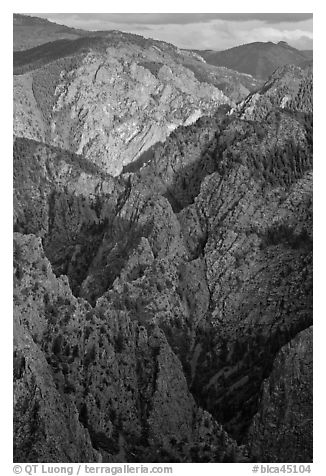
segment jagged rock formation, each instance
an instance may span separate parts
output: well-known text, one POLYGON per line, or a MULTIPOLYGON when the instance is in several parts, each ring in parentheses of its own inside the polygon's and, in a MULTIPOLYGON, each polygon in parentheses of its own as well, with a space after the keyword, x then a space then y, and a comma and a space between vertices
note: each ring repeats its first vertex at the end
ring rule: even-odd
MULTIPOLYGON (((230 103, 229 99, 219 90, 210 84, 198 82, 192 71, 175 62, 171 56, 154 47, 145 49, 131 43, 111 46, 109 40, 103 40, 97 45, 102 51, 92 51, 74 57, 74 65, 67 59, 52 63, 35 72, 32 80, 29 72, 25 82, 26 91, 37 103, 31 109, 31 126, 27 128, 26 135, 22 130, 20 117, 27 114, 25 105, 27 98, 17 107, 15 134, 38 139, 33 133, 33 123, 43 114, 43 141, 83 155, 111 174, 118 175, 124 165, 136 159, 156 142, 163 141, 172 130, 181 124, 189 124, 202 115, 211 113, 220 103, 230 103), (43 84, 50 79, 54 97, 44 98, 44 92, 49 93, 49 84, 43 84)), ((17 87, 21 80, 18 76, 17 87)))
POLYGON ((44 247, 57 274, 68 274, 73 291, 77 292, 82 281, 85 277, 92 258, 98 247, 104 232, 104 227, 110 225, 119 206, 118 200, 124 191, 124 186, 122 181, 105 174, 94 165, 80 156, 33 141, 29 141, 25 139, 16 139, 14 143, 14 181, 15 185, 14 200, 14 224, 15 230, 25 233, 34 233, 43 238, 44 247))
POLYGON ((41 251, 40 240, 32 235, 18 235, 15 242, 14 261, 15 288, 14 299, 14 360, 13 364, 14 380, 14 457, 16 462, 32 461, 37 462, 99 461, 100 455, 93 447, 88 433, 79 421, 79 414, 75 404, 69 397, 61 394, 53 378, 53 368, 47 363, 46 356, 38 342, 46 328, 46 322, 43 316, 38 315, 38 306, 45 306, 41 299, 46 288, 51 291, 53 299, 71 293, 66 279, 56 280, 51 271, 51 267, 41 251), (44 288, 42 282, 39 278, 40 274, 44 276, 44 288))
POLYGON ((234 105, 234 100, 242 99, 259 84, 255 79, 228 70, 207 65, 194 56, 166 43, 147 39, 134 35, 113 31, 94 37, 87 36, 72 40, 61 40, 14 54, 14 135, 39 140, 84 156, 111 174, 118 175, 125 165, 135 160, 157 142, 163 142, 173 129, 181 125, 189 125, 203 115, 212 114, 220 104, 234 105))
POLYGON ((313 372, 312 363, 312 327, 300 332, 296 337, 280 350, 276 357, 271 374, 264 383, 259 409, 252 422, 248 437, 252 454, 260 461, 273 461, 277 460, 281 462, 303 462, 312 461, 313 450, 311 437, 313 421, 312 406, 312 391, 313 385, 312 376, 313 372))
POLYGON ((256 120, 265 119, 269 112, 276 107, 287 110, 295 111, 298 113, 308 113, 312 114, 312 89, 313 85, 312 68, 308 67, 304 69, 291 65, 287 65, 276 70, 267 82, 265 83, 263 88, 257 92, 249 95, 246 99, 237 105, 237 110, 243 119, 250 120, 256 120))
POLYGON ((190 124, 202 115, 211 113, 219 104, 231 102, 225 95, 213 86, 198 82, 193 73, 181 66, 172 64, 164 59, 164 55, 156 50, 141 56, 141 51, 138 47, 135 52, 126 46, 121 49, 107 47, 106 56, 89 54, 85 57, 81 66, 70 73, 68 78, 63 77, 56 87, 57 99, 51 124, 51 143, 81 153, 107 171, 114 175, 118 175, 124 165, 135 160, 150 147, 158 142, 164 141, 169 132, 181 124, 190 124), (156 63, 157 74, 150 70, 151 63, 156 63), (133 58, 136 55, 142 59, 136 63, 133 58))
MULTIPOLYGON (((310 327, 312 323, 312 94, 310 70, 287 68, 278 71, 260 91, 231 112, 226 104, 190 125, 176 128, 163 143, 153 147, 146 157, 126 166, 119 178, 108 175, 99 150, 106 156, 100 139, 78 151, 89 152, 88 159, 65 150, 71 138, 68 128, 57 134, 57 148, 26 137, 14 139, 15 266, 14 270, 16 335, 14 347, 15 415, 15 457, 17 461, 238 461, 250 458, 261 461, 284 461, 287 452, 277 440, 280 427, 293 448, 286 456, 302 460, 311 458, 311 433, 305 440, 300 431, 300 417, 310 419, 310 327), (289 389, 291 382, 303 392, 301 401, 289 389), (66 429, 57 445, 58 422, 66 429), (50 389, 53 394, 46 408, 44 402, 50 389), (285 106, 284 95, 291 96, 285 106)), ((126 84, 128 108, 131 75, 140 87, 146 79, 148 87, 164 80, 172 98, 178 80, 186 74, 189 82, 179 87, 213 88, 199 83, 179 65, 155 66, 139 65, 145 51, 137 44, 125 51, 125 65, 117 54, 124 46, 120 44, 111 50, 111 62, 99 67, 100 51, 86 52, 79 64, 61 57, 57 72, 62 71, 62 62, 71 61, 71 74, 61 74, 62 91, 54 108, 62 124, 85 102, 87 112, 83 124, 97 116, 76 71, 82 71, 90 86, 93 77, 102 86, 119 70, 117 85, 126 84)), ((43 116, 53 120, 49 106, 42 102, 43 116)), ((35 115, 34 129, 48 137, 48 128, 40 129, 35 115)), ((165 55, 151 46, 151 59, 165 55)), ((137 100, 148 100, 138 89, 137 100)), ((41 75, 50 64, 36 70, 41 75)), ((98 42, 107 49, 106 39, 98 42)), ((112 104, 117 99, 109 92, 112 104)))
POLYGON ((192 390, 204 407, 209 409, 235 435, 243 435, 257 404, 257 393, 262 380, 269 371, 276 351, 286 341, 311 323, 312 293, 311 255, 312 251, 311 222, 312 213, 311 138, 311 130, 294 115, 280 110, 276 117, 274 109, 264 125, 232 118, 212 127, 215 134, 209 134, 204 119, 188 130, 194 141, 187 144, 187 130, 173 136, 156 153, 153 160, 140 171, 135 181, 151 188, 151 195, 158 191, 166 197, 177 215, 186 248, 188 274, 196 283, 195 273, 204 270, 198 281, 208 283, 199 290, 190 288, 183 298, 188 313, 203 301, 205 306, 194 312, 198 321, 198 315, 202 316, 200 331, 192 341, 188 334, 187 341, 192 343, 180 358, 191 376, 192 390))
POLYGON ((40 239, 32 235, 22 235, 17 233, 14 240, 15 312, 14 370, 15 410, 15 434, 14 443, 15 461, 54 462, 105 461, 188 461, 193 459, 205 461, 220 461, 243 456, 236 444, 213 419, 210 414, 198 408, 189 392, 180 362, 171 349, 162 330, 152 322, 145 325, 132 318, 127 311, 114 309, 106 297, 101 298, 94 309, 85 301, 72 296, 66 277, 56 278, 43 252, 40 239))

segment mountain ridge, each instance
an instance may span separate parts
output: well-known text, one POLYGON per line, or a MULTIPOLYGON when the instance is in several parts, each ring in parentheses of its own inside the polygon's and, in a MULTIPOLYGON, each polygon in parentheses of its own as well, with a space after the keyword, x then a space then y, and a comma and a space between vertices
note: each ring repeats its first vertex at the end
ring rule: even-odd
POLYGON ((13 28, 14 32, 13 41, 13 47, 14 51, 20 51, 37 46, 47 42, 65 38, 68 39, 76 38, 87 35, 88 31, 73 28, 55 23, 43 18, 35 17, 35 16, 13 13, 13 28))
POLYGON ((250 74, 259 79, 266 80, 277 68, 286 64, 303 65, 311 60, 311 54, 297 49, 289 45, 283 41, 277 43, 269 42, 255 42, 241 45, 220 51, 213 51, 209 50, 201 53, 196 49, 197 53, 203 57, 206 62, 215 65, 228 67, 244 73, 250 74))
POLYGON ((108 32, 105 37, 84 37, 73 40, 58 40, 24 51, 14 53, 14 93, 16 97, 14 109, 14 133, 18 136, 24 136, 62 147, 75 153, 82 153, 117 176, 125 165, 136 160, 156 143, 164 141, 175 127, 194 122, 202 115, 211 114, 222 104, 233 105, 257 87, 259 82, 246 75, 207 65, 192 55, 182 53, 179 49, 167 43, 145 39, 141 36, 118 32, 108 32))

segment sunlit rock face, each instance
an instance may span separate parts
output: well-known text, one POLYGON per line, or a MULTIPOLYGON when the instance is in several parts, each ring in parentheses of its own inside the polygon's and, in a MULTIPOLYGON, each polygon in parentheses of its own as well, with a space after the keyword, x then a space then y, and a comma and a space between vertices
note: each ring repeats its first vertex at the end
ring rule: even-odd
POLYGON ((164 54, 154 50, 145 53, 139 48, 131 52, 129 48, 107 48, 105 54, 88 54, 77 69, 63 76, 56 89, 56 102, 51 127, 51 142, 60 147, 67 148, 85 156, 113 175, 119 175, 123 166, 135 160, 155 143, 164 141, 171 129, 183 124, 190 124, 203 114, 209 114, 222 103, 230 103, 229 99, 214 86, 198 82, 191 71, 171 61, 163 63, 164 54), (157 71, 150 70, 152 62, 156 65, 157 71), (139 57, 144 57, 142 62, 139 57))
POLYGON ((152 145, 165 140, 172 130, 181 125, 190 125, 201 116, 214 113, 221 104, 235 105, 235 101, 242 99, 259 84, 252 77, 248 84, 248 76, 225 69, 207 65, 200 59, 169 44, 119 32, 109 32, 105 37, 81 38, 73 41, 61 40, 51 45, 43 45, 23 53, 15 53, 14 60, 14 135, 39 140, 84 156, 112 175, 118 175, 124 166, 142 156, 152 145))

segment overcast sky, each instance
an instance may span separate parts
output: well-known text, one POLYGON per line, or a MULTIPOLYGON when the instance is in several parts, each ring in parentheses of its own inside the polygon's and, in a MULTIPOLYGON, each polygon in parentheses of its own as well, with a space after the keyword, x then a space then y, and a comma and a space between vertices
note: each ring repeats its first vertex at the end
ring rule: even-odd
POLYGON ((204 49, 225 49, 242 44, 257 41, 270 41, 277 42, 282 40, 299 49, 312 49, 313 29, 312 14, 308 13, 212 13, 129 13, 64 13, 60 14, 56 13, 30 13, 30 15, 41 16, 55 22, 77 28, 92 30, 108 30, 112 29, 136 33, 144 36, 166 41, 183 48, 204 49))

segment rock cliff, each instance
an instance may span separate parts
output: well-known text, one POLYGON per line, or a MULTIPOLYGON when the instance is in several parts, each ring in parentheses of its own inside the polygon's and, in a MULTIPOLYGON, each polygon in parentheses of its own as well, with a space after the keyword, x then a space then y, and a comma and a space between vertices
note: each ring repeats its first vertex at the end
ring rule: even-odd
POLYGON ((66 276, 56 278, 42 249, 41 240, 33 235, 23 235, 16 233, 14 238, 15 324, 14 357, 15 429, 14 444, 15 461, 51 462, 88 462, 159 461, 215 461, 243 456, 237 445, 214 420, 210 414, 197 407, 188 389, 181 364, 169 345, 163 332, 155 322, 141 323, 124 310, 115 308, 106 297, 101 298, 94 309, 83 299, 73 297, 66 276))
POLYGON ((279 351, 275 359, 271 373, 264 383, 258 411, 254 418, 249 431, 249 440, 252 454, 261 461, 277 460, 281 462, 304 462, 312 460, 313 450, 311 437, 313 421, 312 406, 312 391, 313 385, 312 376, 313 372, 312 365, 312 328, 308 328, 300 333, 279 351))
POLYGON ((76 40, 61 40, 22 52, 16 52, 14 56, 14 135, 35 139, 81 154, 113 175, 118 175, 124 166, 140 157, 153 145, 164 140, 178 126, 191 124, 203 115, 212 114, 220 104, 234 105, 234 101, 242 99, 259 84, 256 80, 229 70, 209 65, 169 44, 119 32, 107 32, 106 36, 80 38, 76 40))

